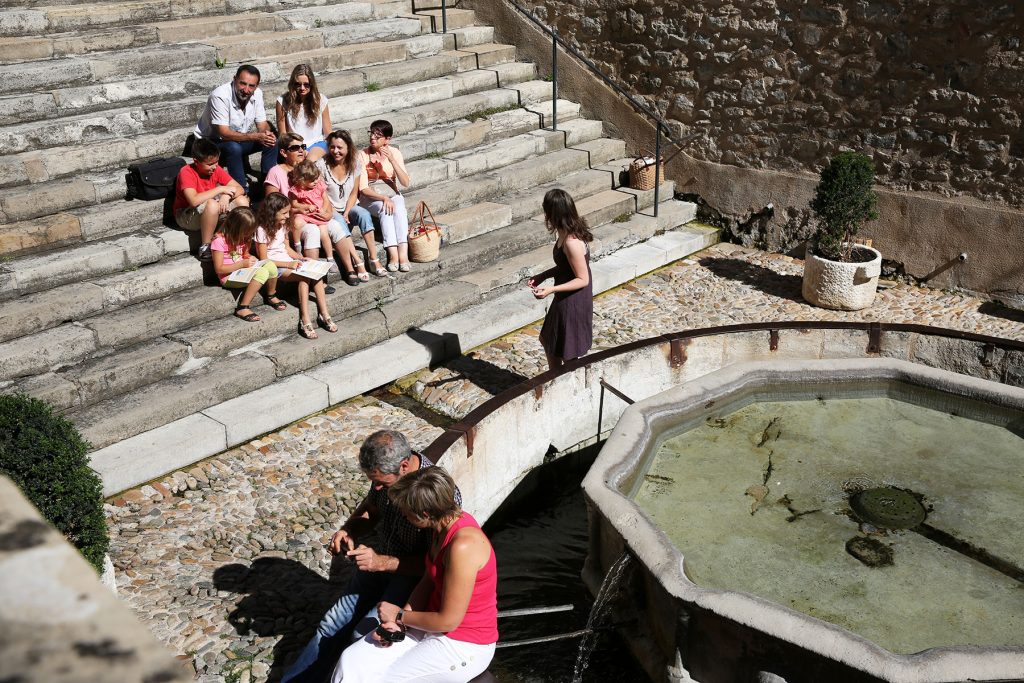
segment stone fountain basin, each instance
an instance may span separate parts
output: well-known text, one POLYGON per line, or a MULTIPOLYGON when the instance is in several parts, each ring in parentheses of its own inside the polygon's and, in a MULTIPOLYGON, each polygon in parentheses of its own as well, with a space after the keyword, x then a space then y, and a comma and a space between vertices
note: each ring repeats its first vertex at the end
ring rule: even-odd
POLYGON ((583 483, 591 514, 591 551, 585 578, 592 586, 623 550, 634 553, 640 568, 626 578, 625 592, 641 619, 624 633, 633 650, 655 681, 871 681, 928 682, 969 680, 992 681, 1024 680, 1024 647, 936 647, 914 654, 895 654, 850 631, 745 592, 703 588, 694 584, 684 572, 684 554, 629 496, 645 472, 662 439, 675 426, 711 415, 721 403, 734 402, 779 384, 823 386, 900 384, 951 394, 992 406, 992 413, 1024 415, 1024 393, 1022 389, 887 358, 843 360, 772 361, 735 364, 637 403, 626 410, 583 483))

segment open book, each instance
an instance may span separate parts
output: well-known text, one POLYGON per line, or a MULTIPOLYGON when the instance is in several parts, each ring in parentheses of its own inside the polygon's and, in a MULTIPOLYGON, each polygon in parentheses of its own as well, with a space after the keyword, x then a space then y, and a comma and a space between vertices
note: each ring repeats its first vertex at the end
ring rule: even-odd
POLYGON ((293 271, 296 274, 310 279, 316 281, 326 276, 330 269, 331 263, 327 261, 313 260, 306 260, 301 262, 301 266, 293 271))
POLYGON ((252 267, 242 268, 232 272, 225 281, 225 283, 229 282, 233 283, 246 284, 250 282, 258 269, 270 260, 262 260, 252 267))

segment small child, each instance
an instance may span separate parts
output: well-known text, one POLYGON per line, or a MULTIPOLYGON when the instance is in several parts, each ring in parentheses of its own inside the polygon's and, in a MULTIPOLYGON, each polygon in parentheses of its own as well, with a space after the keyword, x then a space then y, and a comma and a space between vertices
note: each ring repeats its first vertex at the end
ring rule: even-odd
MULTIPOLYGON (((256 266, 258 259, 250 255, 250 246, 257 230, 257 222, 253 211, 246 206, 232 209, 220 230, 210 244, 214 269, 224 287, 231 288, 245 288, 237 303, 234 315, 248 322, 257 322, 261 320, 260 316, 251 310, 250 303, 257 292, 265 283, 269 292, 276 292, 278 274, 276 265, 271 260, 258 268, 250 282, 246 283, 228 282, 228 276, 239 269, 256 266)), ((277 298, 271 294, 268 299, 277 298)))
MULTIPOLYGON (((324 282, 322 278, 311 283, 311 279, 292 272, 301 266, 301 262, 304 258, 287 244, 286 236, 290 213, 290 201, 282 194, 274 192, 268 194, 258 208, 257 213, 256 249, 260 259, 270 259, 278 266, 281 280, 287 282, 296 282, 298 290, 298 303, 300 318, 298 325, 298 333, 305 338, 314 339, 319 338, 309 318, 308 301, 311 286, 315 295, 318 309, 317 323, 329 332, 337 332, 338 328, 331 318, 328 307, 324 282)), ((269 305, 274 305, 272 300, 266 300, 269 305)))
POLYGON ((245 207, 250 204, 241 185, 231 177, 225 169, 218 165, 220 150, 214 142, 204 138, 195 140, 192 147, 193 163, 182 168, 177 177, 173 212, 177 225, 187 231, 200 231, 201 239, 198 256, 201 261, 210 261, 210 245, 220 217, 234 207, 245 207))
MULTIPOLYGON (((298 163, 288 174, 292 217, 292 241, 297 245, 301 245, 302 253, 309 258, 318 258, 322 246, 328 261, 333 261, 333 246, 344 238, 345 229, 333 218, 334 209, 327 195, 326 185, 316 165, 307 159, 298 163)), ((351 270, 351 248, 342 248, 340 252, 347 269, 351 270)))

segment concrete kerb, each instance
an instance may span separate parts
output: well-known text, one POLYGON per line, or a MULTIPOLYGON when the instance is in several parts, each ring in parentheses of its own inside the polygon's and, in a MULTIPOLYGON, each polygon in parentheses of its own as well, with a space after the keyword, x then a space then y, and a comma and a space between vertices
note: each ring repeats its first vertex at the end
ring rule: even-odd
MULTIPOLYGON (((544 316, 547 302, 530 299, 521 288, 515 288, 484 303, 475 305, 416 329, 326 363, 91 453, 92 466, 103 479, 103 496, 110 496, 231 448, 334 405, 485 344, 532 323, 544 316), (260 410, 271 403, 288 409, 260 410), (497 320, 492 312, 502 311, 497 320)), ((595 295, 616 287, 642 274, 666 266, 666 254, 674 250, 638 244, 592 263, 595 295)))

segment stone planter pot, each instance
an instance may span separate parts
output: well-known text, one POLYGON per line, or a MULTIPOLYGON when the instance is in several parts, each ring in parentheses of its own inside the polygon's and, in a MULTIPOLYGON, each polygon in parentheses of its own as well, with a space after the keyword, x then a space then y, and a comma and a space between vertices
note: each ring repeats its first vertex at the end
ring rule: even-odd
POLYGON ((857 263, 846 263, 827 260, 816 255, 809 249, 806 256, 802 287, 802 297, 810 303, 820 307, 838 310, 859 310, 870 306, 875 296, 881 267, 881 254, 873 248, 857 245, 856 249, 863 249, 873 253, 875 258, 870 261, 857 263))

